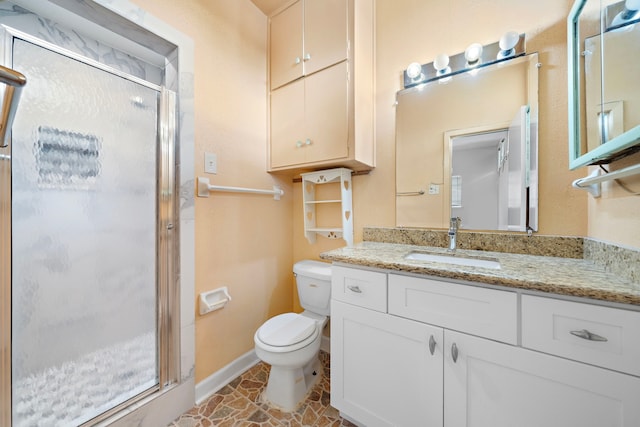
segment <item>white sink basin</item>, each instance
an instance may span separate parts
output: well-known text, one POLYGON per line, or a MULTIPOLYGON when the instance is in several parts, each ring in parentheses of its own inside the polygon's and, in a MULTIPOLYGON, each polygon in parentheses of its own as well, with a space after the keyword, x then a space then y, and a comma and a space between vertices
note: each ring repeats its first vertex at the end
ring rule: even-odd
POLYGON ((488 257, 480 257, 468 256, 460 254, 450 254, 414 251, 409 253, 404 257, 406 260, 421 261, 450 264, 465 266, 477 267, 493 269, 500 269, 501 267, 499 262, 497 259, 488 257))

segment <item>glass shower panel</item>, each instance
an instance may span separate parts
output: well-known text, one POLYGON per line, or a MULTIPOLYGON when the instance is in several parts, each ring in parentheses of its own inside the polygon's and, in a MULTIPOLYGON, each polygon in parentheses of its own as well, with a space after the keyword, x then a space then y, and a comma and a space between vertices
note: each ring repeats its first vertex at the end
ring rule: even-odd
POLYGON ((13 128, 12 177, 12 415, 14 426, 70 426, 80 424, 158 384, 156 277, 157 127, 158 91, 25 41, 14 39, 12 64, 29 78, 13 128))

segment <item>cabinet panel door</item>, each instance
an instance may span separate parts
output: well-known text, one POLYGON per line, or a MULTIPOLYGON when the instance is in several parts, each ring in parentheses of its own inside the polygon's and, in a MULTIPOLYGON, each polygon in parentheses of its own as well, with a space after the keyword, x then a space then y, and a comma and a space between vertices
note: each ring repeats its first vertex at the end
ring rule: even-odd
POLYGON ((445 335, 444 368, 444 426, 449 427, 541 427, 634 427, 640 425, 640 408, 637 403, 640 392, 640 378, 630 376, 584 364, 496 342, 446 330, 445 335), (453 362, 453 343, 457 350, 457 361, 453 362))
POLYGON ((348 96, 347 65, 346 61, 305 78, 305 101, 306 139, 311 143, 305 147, 307 162, 313 162, 348 157, 348 96))
POLYGON ((368 427, 387 426, 403 427, 430 426, 442 426, 442 329, 362 308, 333 300, 331 310, 331 404, 351 418, 368 427), (434 354, 430 352, 429 341, 432 336, 435 341, 434 354))
POLYGON ((299 80, 271 92, 271 140, 270 145, 271 153, 271 168, 303 163, 305 156, 305 148, 302 144, 305 135, 304 124, 304 80, 299 80))
POLYGON ((477 335, 513 344, 517 343, 517 327, 518 323, 517 296, 515 292, 462 285, 429 278, 421 278, 390 274, 388 280, 388 307, 389 313, 447 328, 477 335))
POLYGON ((304 27, 304 74, 308 75, 334 64, 347 59, 348 38, 347 33, 347 0, 305 0, 304 13, 305 18, 304 27))
POLYGON ((302 0, 300 0, 270 19, 270 72, 271 90, 279 87, 302 76, 304 67, 302 58, 303 50, 303 11, 302 0))

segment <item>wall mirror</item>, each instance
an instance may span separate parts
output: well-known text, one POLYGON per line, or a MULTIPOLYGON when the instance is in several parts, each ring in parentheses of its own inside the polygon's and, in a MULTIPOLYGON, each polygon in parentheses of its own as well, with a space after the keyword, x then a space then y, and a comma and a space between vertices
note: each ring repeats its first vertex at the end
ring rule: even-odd
POLYGON ((572 7, 568 20, 569 86, 569 145, 570 169, 593 164, 606 164, 640 150, 640 42, 640 1, 577 0, 572 7))
POLYGON ((404 227, 448 228, 450 217, 461 217, 461 229, 520 231, 536 231, 538 227, 537 149, 538 87, 538 55, 533 53, 453 76, 445 82, 437 80, 397 92, 396 122, 396 226, 404 227))

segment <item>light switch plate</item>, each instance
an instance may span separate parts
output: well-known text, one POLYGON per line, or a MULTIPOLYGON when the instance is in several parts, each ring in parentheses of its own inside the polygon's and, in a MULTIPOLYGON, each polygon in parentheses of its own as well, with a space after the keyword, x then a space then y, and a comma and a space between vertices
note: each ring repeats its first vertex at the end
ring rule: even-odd
POLYGON ((204 169, 205 173, 216 174, 217 174, 217 156, 215 153, 205 152, 204 157, 204 163, 205 161, 204 169))

